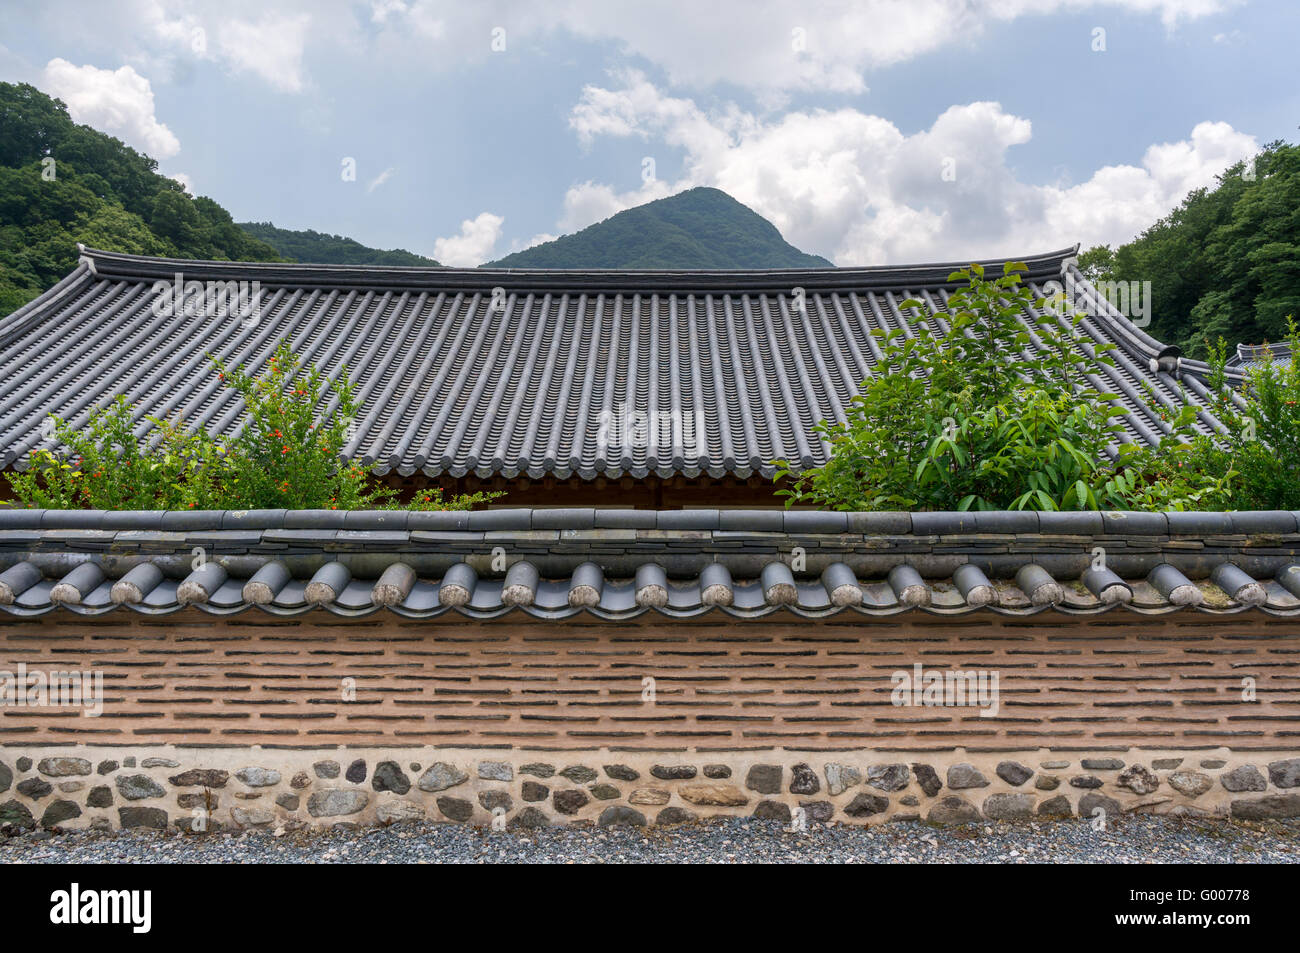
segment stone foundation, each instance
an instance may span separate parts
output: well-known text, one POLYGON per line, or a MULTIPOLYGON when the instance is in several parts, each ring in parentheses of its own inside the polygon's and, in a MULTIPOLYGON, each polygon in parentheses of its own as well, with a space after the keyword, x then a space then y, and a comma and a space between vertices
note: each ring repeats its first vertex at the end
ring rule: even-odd
POLYGON ((1214 750, 983 753, 825 752, 754 751, 695 755, 602 750, 577 752, 477 749, 393 748, 316 749, 50 746, 0 748, 0 828, 178 828, 197 832, 249 828, 291 830, 340 824, 371 825, 418 819, 525 828, 571 823, 663 825, 716 816, 757 816, 788 822, 869 824, 912 819, 948 824, 1050 817, 1116 815, 1129 812, 1184 813, 1252 820, 1300 816, 1300 757, 1214 750))

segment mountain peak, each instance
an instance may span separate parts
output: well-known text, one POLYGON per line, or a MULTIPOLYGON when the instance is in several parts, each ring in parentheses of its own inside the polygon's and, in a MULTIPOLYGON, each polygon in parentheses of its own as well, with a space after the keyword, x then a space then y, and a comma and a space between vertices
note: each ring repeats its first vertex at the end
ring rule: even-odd
POLYGON ((718 188, 697 187, 620 212, 576 233, 506 256, 488 267, 525 268, 647 269, 759 269, 832 267, 826 259, 805 253, 786 242, 773 224, 718 188))

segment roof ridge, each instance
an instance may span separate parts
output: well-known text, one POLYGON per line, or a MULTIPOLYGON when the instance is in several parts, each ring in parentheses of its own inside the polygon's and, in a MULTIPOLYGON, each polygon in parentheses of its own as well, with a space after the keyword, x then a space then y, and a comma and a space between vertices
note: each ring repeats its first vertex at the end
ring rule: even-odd
MULTIPOLYGON (((346 265, 290 262, 253 262, 163 258, 86 248, 81 253, 96 271, 117 277, 168 278, 180 270, 192 278, 254 276, 266 283, 303 285, 324 284, 334 287, 345 284, 410 287, 426 284, 449 289, 487 290, 506 280, 515 287, 560 288, 576 290, 664 291, 790 289, 792 281, 805 288, 897 287, 902 279, 911 278, 916 285, 947 284, 947 274, 970 265, 972 261, 932 262, 835 268, 745 269, 569 269, 459 268, 420 266, 346 265)), ((1022 260, 1028 267, 1027 279, 1059 274, 1064 263, 1078 250, 1076 246, 1030 256, 975 260, 986 267, 1022 260)))

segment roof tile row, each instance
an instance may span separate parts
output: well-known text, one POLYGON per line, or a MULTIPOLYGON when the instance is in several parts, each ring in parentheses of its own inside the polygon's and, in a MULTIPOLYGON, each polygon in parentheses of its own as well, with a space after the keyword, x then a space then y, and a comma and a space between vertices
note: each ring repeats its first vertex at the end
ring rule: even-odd
POLYGON ((1300 531, 1300 511, 1178 512, 1069 511, 1063 512, 1011 511, 959 512, 846 512, 799 510, 726 510, 710 509, 654 510, 573 508, 519 508, 471 511, 341 510, 135 511, 0 509, 0 531, 10 530, 193 533, 208 531, 295 531, 344 530, 373 535, 382 532, 493 532, 607 530, 707 531, 716 534, 858 534, 936 536, 980 534, 1163 536, 1194 536, 1291 535, 1300 531))
POLYGON ((671 581, 662 565, 644 563, 631 578, 608 578, 596 562, 581 562, 566 579, 548 579, 528 560, 515 561, 504 574, 482 575, 466 562, 455 563, 438 579, 424 578, 408 564, 394 560, 375 578, 358 578, 343 561, 326 562, 309 575, 297 576, 282 560, 267 561, 247 579, 238 578, 217 562, 205 562, 178 581, 153 562, 141 562, 114 580, 95 562, 82 562, 58 578, 48 578, 37 565, 23 559, 0 573, 0 609, 14 616, 35 616, 60 608, 91 616, 126 607, 147 614, 164 614, 193 606, 213 614, 234 614, 255 607, 275 615, 295 615, 319 609, 342 615, 366 615, 383 609, 411 618, 428 618, 454 610, 471 617, 492 618, 516 610, 541 618, 564 618, 583 612, 614 621, 654 610, 667 616, 690 617, 717 610, 739 617, 760 617, 781 610, 804 616, 823 616, 849 610, 868 615, 890 615, 914 609, 944 614, 983 610, 1022 615, 1051 609, 1070 614, 1098 614, 1122 605, 1144 614, 1193 607, 1215 612, 1234 612, 1257 607, 1276 615, 1300 615, 1300 565, 1290 563, 1272 579, 1257 580, 1230 562, 1217 564, 1209 580, 1195 582, 1169 563, 1155 565, 1145 579, 1126 581, 1107 568, 1089 568, 1076 585, 1059 581, 1039 564, 1024 564, 1010 580, 991 578, 974 564, 963 564, 946 580, 924 579, 912 565, 898 564, 882 579, 863 580, 844 562, 833 562, 813 579, 798 578, 787 563, 775 559, 765 564, 756 579, 736 580, 723 563, 711 563, 693 580, 671 581))
POLYGON ((1300 538, 1296 513, 1286 511, 1218 514, 874 513, 695 511, 512 510, 459 513, 216 512, 169 514, 31 510, 0 512, 0 609, 22 617, 62 609, 93 615, 123 607, 159 614, 191 606, 221 614, 257 608, 279 615, 322 609, 351 616, 384 610, 419 619, 453 610, 483 618, 515 611, 556 619, 584 611, 612 620, 650 611, 686 617, 715 610, 747 618, 778 611, 814 616, 845 611, 887 615, 898 611, 1102 612, 1122 604, 1142 613, 1192 607, 1223 613, 1255 608, 1285 616, 1300 613, 1300 538), (441 530, 415 529, 425 517, 446 518, 441 530))

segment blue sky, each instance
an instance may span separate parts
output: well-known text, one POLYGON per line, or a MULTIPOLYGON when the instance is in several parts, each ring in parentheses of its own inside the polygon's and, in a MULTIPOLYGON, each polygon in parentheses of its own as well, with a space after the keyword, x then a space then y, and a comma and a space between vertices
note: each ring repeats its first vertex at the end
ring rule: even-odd
POLYGON ((846 265, 1029 254, 1069 245, 1125 241, 1229 165, 1276 138, 1296 141, 1300 88, 1292 75, 1300 5, 1288 0, 861 0, 857 3, 679 2, 434 3, 423 0, 293 3, 148 1, 7 3, 0 11, 0 80, 30 82, 66 101, 74 116, 160 159, 160 169, 223 204, 235 217, 349 235, 371 246, 407 248, 451 264, 472 265, 598 221, 619 210, 700 184, 722 188, 773 221, 794 245, 846 265), (348 158, 355 160, 355 182, 341 175, 348 158))

